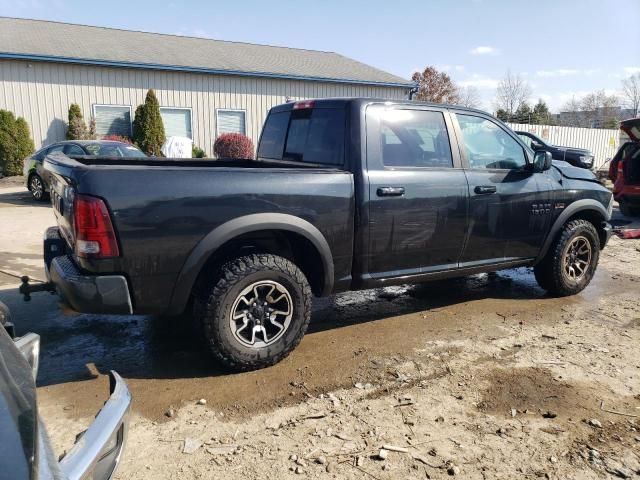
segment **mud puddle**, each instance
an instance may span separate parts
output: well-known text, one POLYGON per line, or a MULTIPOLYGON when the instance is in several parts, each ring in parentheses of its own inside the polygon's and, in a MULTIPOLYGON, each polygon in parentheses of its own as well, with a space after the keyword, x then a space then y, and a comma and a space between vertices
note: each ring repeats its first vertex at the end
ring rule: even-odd
POLYGON ((107 391, 106 373, 113 368, 128 380, 134 397, 134 409, 149 419, 162 420, 167 409, 201 398, 206 398, 209 407, 230 417, 251 415, 304 400, 311 396, 360 383, 384 381, 389 374, 376 363, 381 358, 392 356, 400 361, 416 357, 415 350, 421 348, 427 340, 450 341, 473 338, 479 341, 498 338, 525 322, 559 322, 562 309, 593 303, 594 307, 602 296, 620 292, 627 283, 619 276, 615 280, 602 267, 589 288, 575 297, 559 299, 546 298, 527 269, 517 269, 493 274, 419 285, 360 291, 316 300, 310 329, 298 348, 286 360, 271 368, 242 374, 229 373, 213 362, 204 347, 191 333, 191 329, 175 320, 168 320, 151 317, 130 317, 50 314, 37 329, 43 337, 41 372, 39 377, 40 395, 65 406, 65 411, 76 418, 91 415, 101 406, 107 391))

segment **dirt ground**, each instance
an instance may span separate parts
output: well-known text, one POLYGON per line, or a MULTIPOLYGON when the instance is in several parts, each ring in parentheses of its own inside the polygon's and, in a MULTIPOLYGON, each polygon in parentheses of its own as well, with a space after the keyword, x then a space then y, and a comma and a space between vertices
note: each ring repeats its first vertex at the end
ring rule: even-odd
POLYGON ((64 310, 51 295, 34 296, 31 304, 22 303, 15 291, 15 274, 41 275, 39 253, 41 232, 54 221, 48 206, 33 204, 18 186, 0 186, 0 218, 10 229, 0 229, 0 299, 11 306, 18 329, 35 331, 43 337, 38 395, 41 412, 59 454, 72 445, 76 434, 88 424, 107 397, 106 373, 113 368, 125 377, 135 398, 126 454, 116 479, 372 478, 377 479, 459 477, 473 479, 553 478, 560 479, 640 478, 640 460, 640 241, 614 238, 601 255, 600 266, 592 284, 578 296, 560 299, 547 298, 526 268, 456 280, 343 294, 315 302, 310 331, 290 357, 276 366, 256 372, 230 375, 215 364, 179 319, 80 315, 64 310))

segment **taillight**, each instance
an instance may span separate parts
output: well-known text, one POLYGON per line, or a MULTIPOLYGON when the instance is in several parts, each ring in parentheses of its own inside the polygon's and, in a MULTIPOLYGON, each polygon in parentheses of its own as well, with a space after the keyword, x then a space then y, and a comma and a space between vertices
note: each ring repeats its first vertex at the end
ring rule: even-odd
POLYGON ((77 256, 87 258, 98 258, 115 257, 119 256, 119 250, 114 229, 110 217, 109 212, 106 205, 102 199, 90 196, 77 194, 74 199, 75 245, 75 252, 77 256))
POLYGON ((619 178, 624 178, 622 177, 624 174, 624 160, 621 159, 618 163, 617 173, 619 178))
POLYGON ((306 109, 310 109, 314 107, 315 101, 313 100, 307 100, 303 101, 299 101, 295 102, 293 106, 293 110, 306 109))

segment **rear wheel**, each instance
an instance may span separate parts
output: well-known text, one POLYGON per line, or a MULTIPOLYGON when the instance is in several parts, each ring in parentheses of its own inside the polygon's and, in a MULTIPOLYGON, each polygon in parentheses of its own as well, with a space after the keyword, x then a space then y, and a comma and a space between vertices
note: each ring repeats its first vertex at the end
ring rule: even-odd
POLYGON ((566 296, 575 294, 583 290, 590 282, 595 272, 599 258, 600 244, 598 234, 593 224, 585 220, 579 219, 566 223, 543 260, 534 267, 535 278, 540 286, 554 296, 566 296))
POLYGON ((42 179, 39 175, 34 173, 29 177, 28 188, 32 195, 35 200, 39 201, 43 201, 46 199, 46 195, 44 183, 42 179))
POLYGON ((215 276, 209 287, 201 290, 194 314, 201 323, 208 346, 217 359, 234 370, 254 370, 275 364, 287 356, 300 342, 310 321, 311 289, 305 276, 297 266, 285 258, 268 254, 256 254, 239 258, 223 266, 215 276))

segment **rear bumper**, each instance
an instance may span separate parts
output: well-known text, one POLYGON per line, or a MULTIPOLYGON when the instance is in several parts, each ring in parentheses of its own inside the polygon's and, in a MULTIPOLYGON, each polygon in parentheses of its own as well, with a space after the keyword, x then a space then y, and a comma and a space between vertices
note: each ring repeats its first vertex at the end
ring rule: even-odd
POLYGON ((46 230, 43 245, 46 277, 55 285, 57 291, 75 311, 85 313, 108 314, 133 314, 132 304, 127 279, 121 275, 86 275, 82 273, 73 260, 71 256, 67 254, 68 249, 65 242, 61 237, 57 227, 51 227, 46 230))
POLYGON ((82 274, 69 255, 63 255, 52 259, 50 265, 47 269, 47 275, 51 282, 55 285, 58 292, 70 305, 74 310, 84 313, 107 314, 133 314, 133 309, 126 278, 121 275, 103 275, 95 276, 82 274))

